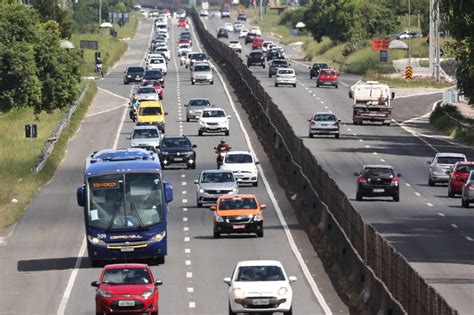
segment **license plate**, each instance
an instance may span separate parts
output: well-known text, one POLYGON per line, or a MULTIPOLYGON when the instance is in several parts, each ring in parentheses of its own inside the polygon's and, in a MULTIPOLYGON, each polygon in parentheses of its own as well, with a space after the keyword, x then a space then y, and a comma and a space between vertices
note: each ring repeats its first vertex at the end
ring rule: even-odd
POLYGON ((386 191, 382 188, 378 188, 380 189, 373 189, 373 192, 378 193, 386 191))
POLYGON ((122 307, 128 307, 135 306, 135 301, 133 300, 119 300, 118 303, 119 306, 122 307))
POLYGON ((233 229, 244 229, 245 227, 245 225, 233 225, 233 229))
POLYGON ((269 299, 254 299, 253 301, 253 305, 268 305, 269 303, 269 299))
POLYGON ((121 247, 121 252, 133 252, 134 250, 134 248, 132 247, 123 247, 122 249, 121 247))
POLYGON ((183 158, 174 158, 175 161, 183 161, 183 158))

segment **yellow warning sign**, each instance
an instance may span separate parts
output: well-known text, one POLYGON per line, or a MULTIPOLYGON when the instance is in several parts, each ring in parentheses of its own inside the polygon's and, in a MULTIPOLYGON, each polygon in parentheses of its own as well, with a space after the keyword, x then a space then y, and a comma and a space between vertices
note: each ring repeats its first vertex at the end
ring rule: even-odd
POLYGON ((413 68, 411 66, 407 66, 405 69, 405 76, 406 80, 412 80, 413 78, 413 68))

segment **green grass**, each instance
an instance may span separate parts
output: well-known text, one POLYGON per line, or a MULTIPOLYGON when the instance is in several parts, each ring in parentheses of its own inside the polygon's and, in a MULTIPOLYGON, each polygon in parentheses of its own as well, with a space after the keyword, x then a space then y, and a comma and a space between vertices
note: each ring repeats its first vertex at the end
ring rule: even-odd
MULTIPOLYGON (((113 26, 117 32, 117 38, 110 37, 109 29, 101 29, 99 33, 73 34, 71 40, 77 48, 79 46, 80 40, 89 40, 98 41, 99 48, 104 66, 104 72, 107 72, 109 68, 116 63, 127 49, 127 43, 121 39, 124 38, 131 38, 135 32, 138 24, 138 13, 136 12, 131 13, 129 22, 122 27, 115 25, 113 26)), ((95 71, 95 50, 85 49, 83 57, 84 61, 81 69, 82 75, 93 75, 95 71)))
POLYGON ((53 175, 64 155, 67 142, 74 133, 85 114, 97 90, 93 82, 86 95, 74 114, 69 125, 64 131, 58 141, 42 172, 36 174, 33 169, 42 149, 45 141, 56 127, 63 115, 64 111, 57 110, 49 114, 41 113, 36 121, 32 109, 26 108, 11 111, 0 115, 0 151, 0 228, 8 227, 19 219, 37 192, 53 175), (24 137, 24 124, 36 123, 38 127, 38 138, 34 140, 30 149, 30 141, 24 137), (11 203, 12 199, 17 199, 18 203, 11 203))
POLYGON ((466 145, 474 145, 474 134, 471 130, 461 127, 460 124, 445 114, 447 114, 465 123, 470 124, 470 126, 474 128, 474 119, 469 119, 462 116, 455 106, 451 105, 445 105, 445 106, 436 108, 432 113, 430 117, 430 121, 431 125, 445 134, 454 138, 462 143, 466 145))
POLYGON ((435 88, 440 89, 450 87, 453 85, 451 83, 443 82, 437 82, 433 79, 429 78, 416 78, 410 81, 406 80, 402 78, 393 78, 376 74, 371 73, 364 76, 364 80, 373 80, 388 84, 391 88, 435 88))
POLYGON ((419 63, 420 66, 423 67, 429 67, 429 60, 420 60, 419 63))

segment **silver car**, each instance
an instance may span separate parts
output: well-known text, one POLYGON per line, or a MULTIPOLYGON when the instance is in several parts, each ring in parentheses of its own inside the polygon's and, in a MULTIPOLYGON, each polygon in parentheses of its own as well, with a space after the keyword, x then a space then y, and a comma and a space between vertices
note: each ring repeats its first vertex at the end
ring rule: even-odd
POLYGON ((469 208, 469 204, 474 202, 474 171, 471 171, 462 189, 462 206, 465 208, 469 208))
POLYGON ((160 145, 160 134, 159 130, 157 126, 151 125, 145 125, 141 126, 135 126, 130 137, 127 138, 130 140, 130 147, 137 148, 141 148, 156 152, 160 145))
POLYGON ((192 119, 198 119, 201 117, 203 110, 212 106, 209 100, 205 98, 196 98, 194 99, 190 99, 184 106, 186 109, 186 121, 188 122, 192 119))
POLYGON ((467 161, 466 155, 459 153, 437 153, 432 161, 426 161, 430 165, 429 170, 429 177, 428 182, 429 186, 433 186, 437 183, 449 183, 450 173, 455 163, 462 161, 467 161))
POLYGON ((204 82, 209 83, 212 85, 214 81, 213 80, 213 72, 212 68, 209 63, 205 62, 198 62, 200 63, 195 63, 192 69, 191 76, 191 82, 193 86, 196 82, 204 82))
POLYGON ((196 195, 197 201, 197 206, 201 207, 205 204, 215 204, 218 198, 223 195, 232 194, 238 194, 239 190, 237 182, 231 170, 203 170, 198 180, 194 181, 197 187, 196 195))
POLYGON ((136 96, 139 101, 158 101, 159 99, 159 95, 153 87, 147 87, 139 87, 135 93, 136 96))
POLYGON ((291 85, 296 88, 296 74, 293 68, 281 68, 281 69, 277 69, 277 70, 274 83, 275 87, 278 87, 280 85, 291 85))
POLYGON ((330 112, 315 112, 309 120, 309 137, 311 138, 316 135, 333 135, 337 138, 339 138, 340 130, 340 122, 334 113, 330 112))

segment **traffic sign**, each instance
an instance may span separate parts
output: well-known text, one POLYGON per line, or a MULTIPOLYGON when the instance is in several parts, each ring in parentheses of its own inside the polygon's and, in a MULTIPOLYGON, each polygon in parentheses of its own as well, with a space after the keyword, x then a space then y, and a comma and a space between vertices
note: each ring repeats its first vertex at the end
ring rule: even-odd
POLYGON ((371 47, 373 51, 387 50, 390 43, 390 39, 372 39, 371 47))
POLYGON ((37 138, 37 125, 35 124, 28 124, 30 125, 25 125, 25 134, 26 138, 37 138))
POLYGON ((411 66, 407 66, 405 69, 405 76, 406 80, 412 80, 413 78, 413 68, 411 66))
POLYGON ((385 64, 388 60, 388 52, 385 50, 380 50, 380 62, 385 62, 385 64))

